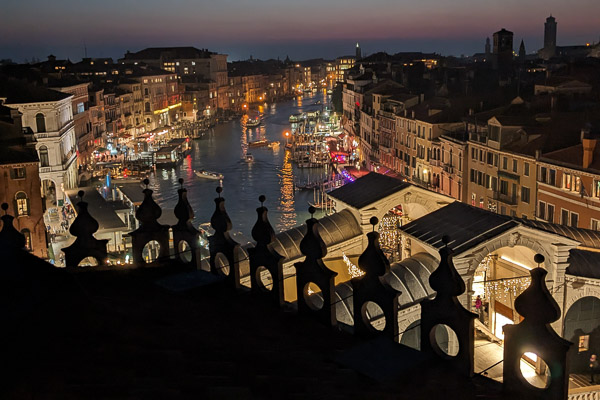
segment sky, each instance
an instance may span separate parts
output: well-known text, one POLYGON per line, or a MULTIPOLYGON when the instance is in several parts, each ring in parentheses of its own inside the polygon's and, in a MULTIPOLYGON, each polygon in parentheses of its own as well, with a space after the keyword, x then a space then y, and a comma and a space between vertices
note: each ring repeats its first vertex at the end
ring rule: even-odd
POLYGON ((551 13, 558 21, 558 45, 582 44, 600 39, 600 0, 274 0, 1 0, 0 15, 0 59, 10 58, 16 61, 43 59, 50 54, 76 61, 85 56, 120 58, 127 50, 137 51, 147 47, 170 46, 194 46, 229 55, 229 60, 256 58, 291 58, 297 60, 322 57, 330 59, 354 52, 354 44, 359 41, 364 53, 411 51, 436 52, 445 55, 468 55, 483 51, 486 38, 502 27, 514 32, 514 46, 516 51, 522 38, 528 53, 538 50, 543 45, 543 23, 551 13))

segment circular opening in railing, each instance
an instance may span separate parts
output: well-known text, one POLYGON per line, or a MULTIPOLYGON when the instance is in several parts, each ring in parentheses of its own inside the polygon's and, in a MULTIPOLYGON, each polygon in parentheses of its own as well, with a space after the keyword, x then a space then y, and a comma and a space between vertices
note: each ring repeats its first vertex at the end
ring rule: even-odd
POLYGON ((94 267, 99 265, 98 260, 94 257, 89 256, 80 261, 78 265, 80 267, 94 267))
POLYGON ((267 292, 272 291, 273 287, 273 279, 272 275, 268 269, 263 266, 259 266, 256 271, 256 281, 260 289, 267 292))
POLYGON ((303 292, 305 302, 312 310, 317 311, 323 309, 324 301, 322 291, 320 287, 312 282, 310 282, 305 285, 303 292))
POLYGON ((150 240, 144 247, 142 252, 142 256, 145 262, 147 263, 151 263, 155 262, 158 258, 160 253, 160 246, 159 242, 155 240, 150 240))
POLYGON ((188 263, 192 262, 193 258, 192 253, 192 249, 188 242, 184 240, 180 240, 178 246, 178 251, 181 262, 188 263))
POLYGON ((458 338, 454 330, 447 325, 443 324, 436 324, 430 332, 430 342, 435 352, 439 355, 445 358, 451 358, 456 356, 459 351, 459 343, 458 338))
POLYGON ((549 387, 550 383, 550 369, 543 359, 535 353, 531 352, 525 352, 521 357, 519 361, 519 365, 521 376, 526 383, 538 389, 545 389, 549 387))
POLYGON ((361 315, 364 323, 374 331, 384 331, 386 324, 386 319, 383 311, 381 307, 376 303, 371 301, 367 301, 362 305, 361 310, 361 315))
POLYGON ((230 272, 230 269, 229 262, 226 256, 222 253, 217 253, 215 257, 215 262, 214 260, 216 272, 220 275, 227 276, 228 276, 230 272))

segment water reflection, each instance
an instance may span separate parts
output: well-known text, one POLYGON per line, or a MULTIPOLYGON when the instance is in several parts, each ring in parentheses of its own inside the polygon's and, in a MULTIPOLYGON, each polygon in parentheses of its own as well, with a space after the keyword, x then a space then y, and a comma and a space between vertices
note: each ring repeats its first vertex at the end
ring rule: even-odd
POLYGON ((277 225, 277 230, 285 230, 294 227, 297 223, 297 216, 295 211, 294 194, 295 187, 294 186, 294 177, 290 151, 286 149, 285 153, 283 163, 279 173, 281 192, 278 209, 281 213, 280 219, 277 225))

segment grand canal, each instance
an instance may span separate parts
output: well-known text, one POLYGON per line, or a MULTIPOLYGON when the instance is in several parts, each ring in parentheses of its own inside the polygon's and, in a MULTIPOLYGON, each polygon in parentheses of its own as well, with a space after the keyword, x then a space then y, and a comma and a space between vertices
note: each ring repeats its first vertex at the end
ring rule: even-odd
POLYGON ((151 187, 154 191, 157 203, 163 208, 163 212, 171 212, 177 202, 178 179, 183 177, 188 193, 188 198, 195 213, 194 226, 209 221, 215 207, 213 199, 217 196, 215 191, 219 181, 201 178, 194 175, 194 170, 205 170, 218 172, 224 175, 222 196, 226 199, 226 208, 233 224, 232 232, 242 232, 240 238, 251 239, 250 231, 256 220, 256 209, 260 204, 257 198, 263 193, 267 198, 265 205, 269 210, 269 218, 276 232, 287 229, 302 223, 310 216, 308 212, 309 201, 313 201, 314 191, 294 191, 294 182, 318 179, 325 174, 325 170, 317 168, 301 169, 292 164, 290 154, 285 147, 286 139, 283 132, 290 131, 289 115, 317 109, 329 104, 329 95, 324 91, 297 97, 293 100, 262 106, 257 110, 264 114, 262 126, 254 128, 244 128, 238 120, 218 125, 211 130, 203 139, 194 141, 192 154, 186 158, 180 166, 172 169, 158 170, 151 179, 151 187), (261 139, 281 142, 280 146, 273 149, 267 147, 251 148, 247 150, 254 156, 254 162, 247 163, 243 158, 245 143, 261 139))

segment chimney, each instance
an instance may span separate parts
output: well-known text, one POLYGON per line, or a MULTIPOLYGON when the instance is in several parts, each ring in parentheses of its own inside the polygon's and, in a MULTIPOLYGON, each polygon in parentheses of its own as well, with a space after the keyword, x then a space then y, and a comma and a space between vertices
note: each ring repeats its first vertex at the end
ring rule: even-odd
POLYGON ((535 152, 535 156, 536 160, 539 160, 541 157, 541 151, 540 149, 536 149, 535 152))
POLYGON ((412 114, 412 119, 415 119, 415 112, 413 109, 412 114))
POLYGON ((474 111, 473 108, 469 108, 469 112, 468 114, 469 116, 473 116, 474 115, 474 111))
POLYGON ((594 150, 596 146, 597 140, 589 137, 589 130, 584 128, 581 132, 581 139, 583 150, 583 158, 582 167, 585 169, 589 168, 593 161, 594 150))

